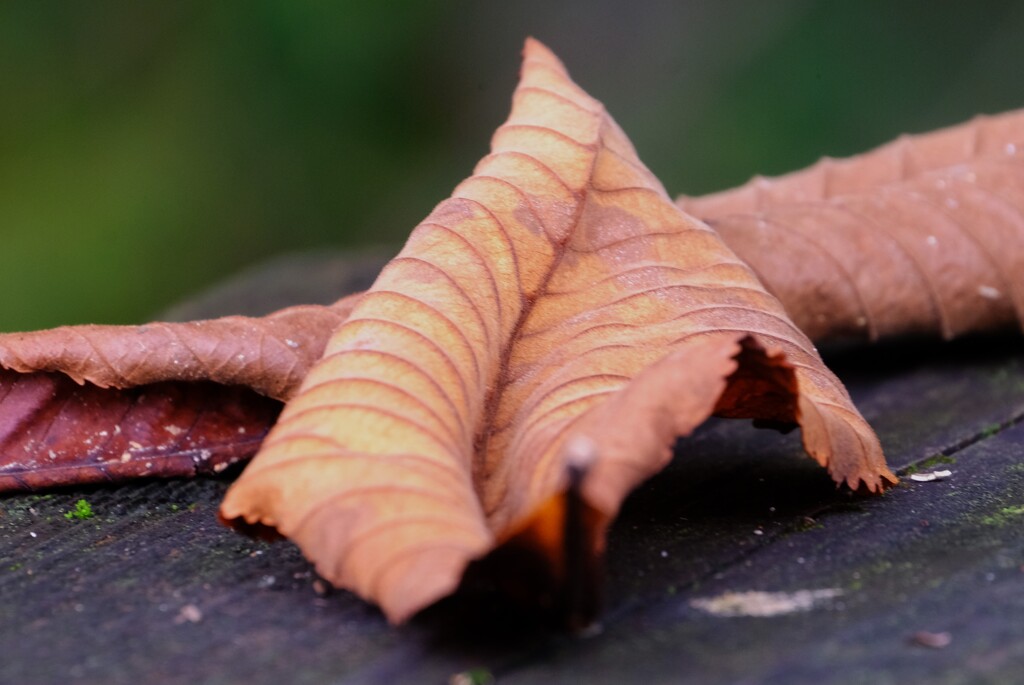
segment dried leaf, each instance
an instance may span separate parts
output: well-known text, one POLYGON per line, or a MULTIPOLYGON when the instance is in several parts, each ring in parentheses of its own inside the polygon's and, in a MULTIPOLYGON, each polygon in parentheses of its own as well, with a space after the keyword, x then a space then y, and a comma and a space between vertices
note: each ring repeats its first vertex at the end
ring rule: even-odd
POLYGON ((215 473, 254 454, 280 410, 280 403, 260 396, 247 389, 208 383, 162 382, 126 390, 103 389, 91 384, 77 385, 65 375, 46 373, 22 374, 0 370, 0 491, 45 489, 49 487, 147 477, 191 476, 200 473, 215 473))
POLYGON ((331 331, 347 316, 358 299, 358 295, 347 297, 328 307, 309 305, 286 308, 261 318, 234 316, 217 319, 179 323, 152 323, 139 326, 69 326, 33 332, 0 335, 0 368, 25 373, 44 371, 60 372, 79 383, 87 383, 104 388, 127 388, 165 381, 212 381, 220 384, 245 386, 269 397, 285 400, 292 394, 312 364, 322 353, 324 344, 331 331))
POLYGON ((228 464, 250 458, 280 411, 280 403, 255 394, 252 390, 280 399, 288 397, 320 354, 331 330, 347 315, 355 300, 353 296, 328 307, 306 306, 289 308, 259 319, 235 317, 178 324, 156 323, 134 327, 98 326, 66 327, 37 332, 0 335, 0 492, 155 476, 184 476, 219 471, 228 464))
POLYGON ((220 513, 236 525, 270 527, 294 540, 328 580, 380 603, 391 620, 400 621, 454 589, 468 563, 508 541, 543 552, 553 577, 564 577, 570 561, 564 556, 570 473, 585 474, 578 486, 586 508, 582 535, 588 555, 600 555, 605 527, 629 489, 667 463, 675 436, 686 434, 712 413, 801 424, 806 450, 840 482, 875 490, 896 479, 885 466, 877 439, 811 345, 747 268, 710 229, 679 212, 601 105, 570 81, 561 63, 543 46, 530 40, 510 119, 494 135, 491 154, 417 229, 330 341, 249 468, 229 492, 220 513))
POLYGON ((966 124, 917 137, 905 136, 874 151, 845 160, 825 159, 808 169, 774 179, 757 178, 743 187, 700 198, 679 198, 677 202, 687 212, 710 223, 732 249, 748 263, 801 329, 815 340, 853 336, 875 338, 911 333, 938 333, 947 338, 1024 323, 1024 193, 1024 111, 979 118, 966 124))

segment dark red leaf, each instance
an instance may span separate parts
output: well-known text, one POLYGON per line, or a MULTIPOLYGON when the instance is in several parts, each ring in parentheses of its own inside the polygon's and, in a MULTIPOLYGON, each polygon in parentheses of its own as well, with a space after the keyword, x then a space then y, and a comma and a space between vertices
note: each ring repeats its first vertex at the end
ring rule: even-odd
POLYGON ((205 382, 164 382, 128 389, 101 388, 91 384, 78 385, 68 377, 58 373, 19 373, 0 369, 0 492, 119 480, 148 476, 169 477, 219 472, 231 464, 252 456, 280 411, 281 403, 241 387, 205 382))

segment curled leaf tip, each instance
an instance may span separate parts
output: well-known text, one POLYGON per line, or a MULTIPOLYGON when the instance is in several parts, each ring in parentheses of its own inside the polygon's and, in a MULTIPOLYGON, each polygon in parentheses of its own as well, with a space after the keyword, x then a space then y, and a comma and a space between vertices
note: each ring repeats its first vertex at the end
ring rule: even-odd
POLYGON ((523 51, 524 69, 527 61, 534 60, 539 61, 555 67, 564 74, 566 70, 563 63, 546 45, 539 40, 531 36, 525 39, 523 51))
POLYGON ((582 435, 576 435, 567 441, 563 453, 563 460, 570 472, 579 474, 583 474, 592 467, 599 457, 597 445, 589 437, 582 435))

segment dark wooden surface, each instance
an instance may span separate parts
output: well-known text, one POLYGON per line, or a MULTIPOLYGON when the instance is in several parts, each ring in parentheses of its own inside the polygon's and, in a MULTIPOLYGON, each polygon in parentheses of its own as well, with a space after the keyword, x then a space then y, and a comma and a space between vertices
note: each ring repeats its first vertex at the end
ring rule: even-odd
POLYGON ((0 498, 0 683, 443 683, 465 670, 500 683, 999 683, 1024 683, 1024 356, 1019 334, 943 343, 909 343, 845 352, 830 359, 881 438, 894 469, 950 469, 950 479, 926 483, 908 481, 881 497, 860 498, 837 491, 823 471, 801 454, 798 435, 755 430, 745 422, 714 421, 680 444, 673 465, 633 494, 610 535, 606 608, 599 633, 575 638, 548 630, 485 594, 445 601, 399 629, 388 626, 376 609, 343 592, 318 596, 309 566, 291 545, 256 543, 217 525, 215 511, 229 479, 157 482, 0 498), (733 591, 785 591, 837 589, 843 594, 810 610, 772 617, 720 617, 703 612, 691 602, 733 591), (923 647, 912 639, 919 632, 948 633, 952 641, 942 649, 923 647), (73 521, 63 516, 84 497, 96 515, 73 521))

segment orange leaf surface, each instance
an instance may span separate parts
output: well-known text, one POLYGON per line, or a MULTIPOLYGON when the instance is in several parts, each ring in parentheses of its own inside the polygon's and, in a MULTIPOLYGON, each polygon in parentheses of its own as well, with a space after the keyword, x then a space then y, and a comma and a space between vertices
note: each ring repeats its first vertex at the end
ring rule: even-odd
POLYGON ((839 481, 876 490, 895 479, 884 464, 878 441, 804 335, 716 233, 677 209, 602 106, 571 82, 559 60, 536 41, 529 41, 511 115, 494 135, 491 154, 413 232, 408 242, 338 328, 257 455, 224 500, 221 517, 238 525, 272 528, 295 541, 326 578, 380 604, 391 620, 400 621, 455 589, 467 565, 505 543, 526 545, 546 558, 552 577, 566 577, 565 521, 571 518, 565 494, 582 497, 583 551, 592 557, 601 554, 604 529, 631 488, 667 464, 673 442, 713 413, 801 424, 805 449, 839 481))
POLYGON ((948 339, 969 332, 1024 325, 1024 193, 1024 111, 979 118, 962 125, 919 136, 905 136, 878 149, 846 160, 826 159, 805 170, 772 179, 758 178, 739 188, 699 198, 678 198, 679 207, 710 224, 755 272, 803 331, 816 340, 854 336, 872 339, 908 333, 937 333, 948 339))

